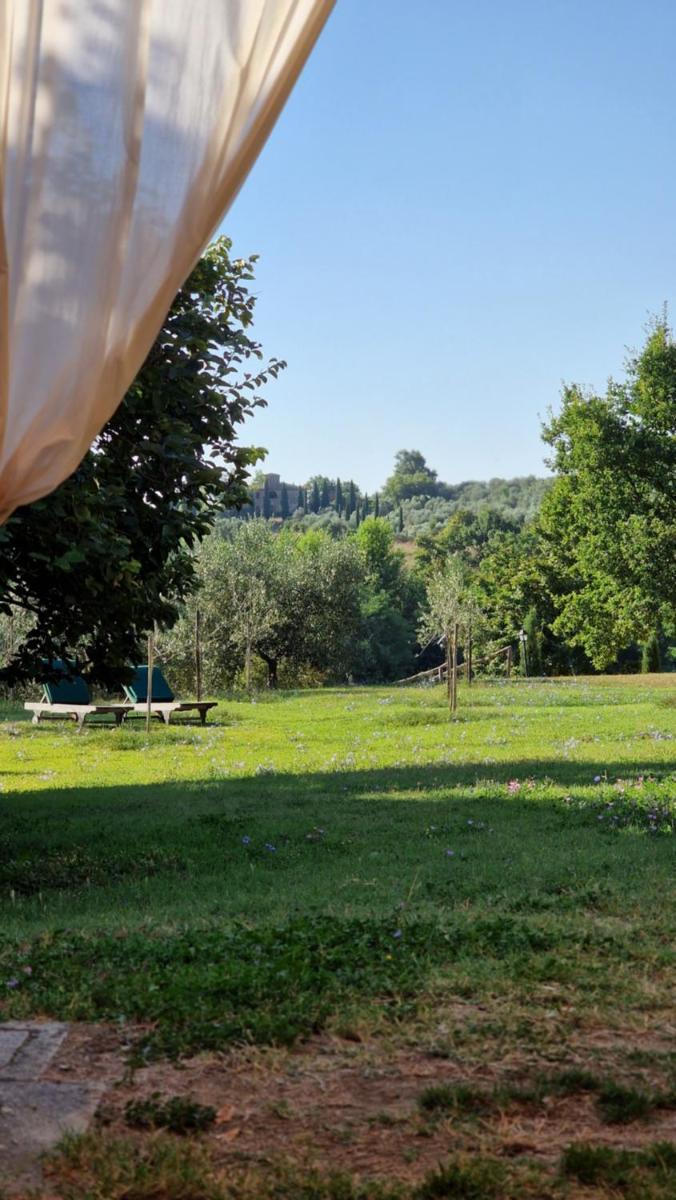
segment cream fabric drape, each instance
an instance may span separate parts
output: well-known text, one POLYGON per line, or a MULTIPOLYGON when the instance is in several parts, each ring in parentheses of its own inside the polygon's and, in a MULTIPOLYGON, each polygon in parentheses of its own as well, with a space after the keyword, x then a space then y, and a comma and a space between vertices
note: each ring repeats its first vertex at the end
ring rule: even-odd
POLYGON ((218 225, 257 156, 330 11, 334 0, 0 0, 0 521, 16 507, 46 494, 72 472, 118 403, 142 363, 175 294, 218 225))

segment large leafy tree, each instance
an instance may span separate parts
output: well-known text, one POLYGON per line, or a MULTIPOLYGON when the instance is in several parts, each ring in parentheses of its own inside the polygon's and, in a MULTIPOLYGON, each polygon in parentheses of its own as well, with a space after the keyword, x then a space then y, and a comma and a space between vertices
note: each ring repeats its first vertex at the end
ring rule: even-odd
POLYGON ((676 436, 676 344, 665 319, 653 323, 642 351, 628 362, 625 381, 611 381, 604 396, 586 393, 575 385, 565 388, 560 412, 545 425, 543 437, 553 450, 551 463, 559 476, 543 502, 540 524, 562 580, 561 593, 554 598, 558 613, 552 627, 570 643, 582 647, 597 668, 605 669, 630 642, 646 640, 659 624, 673 622, 676 593, 676 436))
POLYGON ((248 291, 256 259, 232 260, 229 241, 222 237, 208 250, 178 294, 145 363, 119 408, 75 473, 50 496, 16 512, 0 531, 0 613, 28 615, 30 629, 16 646, 3 674, 10 683, 42 674, 41 660, 76 652, 90 678, 111 686, 124 677, 126 666, 138 657, 144 634, 156 622, 163 626, 174 622, 179 601, 191 592, 196 582, 193 548, 210 531, 220 510, 247 501, 246 473, 262 452, 237 444, 238 428, 262 401, 259 389, 285 365, 274 359, 263 368, 261 347, 250 336, 256 298, 248 291))
POLYGON ((404 569, 404 555, 396 546, 392 529, 386 519, 367 515, 350 539, 359 550, 363 574, 361 597, 363 628, 355 670, 359 678, 375 681, 396 679, 414 670, 414 652, 417 640, 416 624, 423 591, 422 582, 404 569))
POLYGON ((395 457, 395 465, 392 473, 383 487, 383 497, 393 505, 399 504, 403 500, 419 495, 434 496, 438 493, 437 473, 428 466, 422 453, 416 450, 400 450, 395 457))

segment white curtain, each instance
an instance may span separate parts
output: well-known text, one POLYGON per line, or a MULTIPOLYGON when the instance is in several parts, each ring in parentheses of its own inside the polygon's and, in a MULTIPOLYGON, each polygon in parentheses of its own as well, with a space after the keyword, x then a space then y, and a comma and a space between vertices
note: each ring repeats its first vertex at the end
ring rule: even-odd
POLYGON ((213 234, 259 152, 330 11, 334 0, 0 0, 0 522, 16 507, 48 493, 71 473, 120 401, 151 346, 174 295, 213 234))

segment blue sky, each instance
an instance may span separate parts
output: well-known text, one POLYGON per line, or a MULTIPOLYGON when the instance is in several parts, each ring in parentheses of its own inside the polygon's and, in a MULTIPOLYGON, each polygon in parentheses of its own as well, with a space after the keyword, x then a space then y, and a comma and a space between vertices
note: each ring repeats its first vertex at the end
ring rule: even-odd
POLYGON ((261 157, 223 224, 238 253, 259 252, 257 334, 267 352, 288 359, 289 369, 268 391, 269 407, 248 425, 243 439, 269 448, 266 468, 296 482, 316 472, 351 477, 371 491, 383 483, 398 448, 418 448, 447 482, 545 472, 538 420, 557 401, 563 379, 602 388, 609 374, 620 375, 626 348, 639 345, 648 315, 673 302, 676 277, 674 118, 676 103, 676 6, 669 0, 364 0, 337 0, 335 11, 261 157))

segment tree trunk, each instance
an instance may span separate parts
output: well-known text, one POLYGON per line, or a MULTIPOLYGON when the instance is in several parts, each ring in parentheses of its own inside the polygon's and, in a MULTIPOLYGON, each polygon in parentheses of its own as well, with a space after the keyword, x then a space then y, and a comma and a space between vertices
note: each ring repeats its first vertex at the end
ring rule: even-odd
POLYGON ((511 678, 512 666, 512 649, 511 645, 507 647, 506 668, 507 678, 511 678))
POLYGON ((473 649, 471 621, 468 627, 467 649, 466 674, 468 686, 471 686, 472 682, 472 653, 473 649))
POLYGON ((446 673, 447 695, 449 710, 452 710, 452 672, 451 649, 451 640, 450 631, 446 632, 446 673))
POLYGON ((247 692, 251 692, 252 672, 252 649, 250 641, 247 641, 245 653, 245 684, 247 692))
POLYGON ((267 686, 271 689, 276 689, 278 685, 278 661, 275 657, 270 656, 259 650, 258 652, 260 656, 266 664, 268 673, 267 686))

